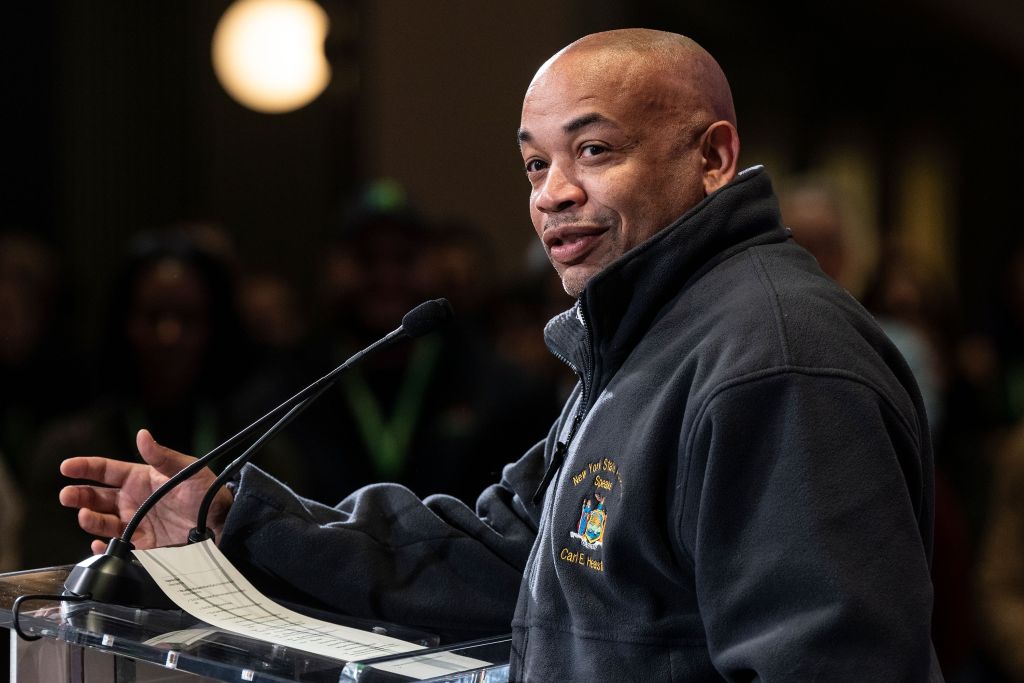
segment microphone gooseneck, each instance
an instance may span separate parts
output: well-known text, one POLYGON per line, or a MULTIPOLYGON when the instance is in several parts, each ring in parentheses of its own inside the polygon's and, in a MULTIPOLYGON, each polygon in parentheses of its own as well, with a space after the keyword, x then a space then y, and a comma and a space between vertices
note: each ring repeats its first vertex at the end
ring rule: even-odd
POLYGON ((355 365, 372 352, 403 338, 416 338, 429 333, 447 324, 455 315, 447 299, 441 298, 424 302, 404 315, 401 326, 346 360, 343 364, 310 386, 318 387, 315 391, 295 405, 240 455, 225 468, 207 490, 198 510, 196 527, 189 532, 188 542, 193 543, 213 538, 213 534, 206 526, 209 510, 216 495, 223 486, 235 476, 244 464, 250 460, 263 445, 285 427, 332 386, 343 371, 355 365))
POLYGON ((172 604, 130 553, 134 548, 130 540, 145 515, 175 486, 232 450, 272 419, 282 415, 220 474, 208 490, 201 504, 196 527, 189 533, 189 542, 211 537, 205 526, 209 508, 216 493, 257 452, 260 447, 287 425, 336 382, 341 374, 373 351, 402 339, 422 336, 447 323, 454 315, 446 298, 423 302, 404 316, 401 326, 351 357, 332 371, 286 400, 209 452, 182 469, 154 491, 138 508, 120 537, 111 539, 104 554, 90 557, 74 567, 64 585, 65 595, 72 599, 83 599, 141 607, 174 608, 172 604))

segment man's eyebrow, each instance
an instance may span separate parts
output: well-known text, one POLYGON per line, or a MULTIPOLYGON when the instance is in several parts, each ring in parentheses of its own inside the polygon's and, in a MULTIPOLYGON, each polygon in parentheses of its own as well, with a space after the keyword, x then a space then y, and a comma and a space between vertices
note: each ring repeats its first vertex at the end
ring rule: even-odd
POLYGON ((587 126, 598 123, 611 123, 611 121, 604 116, 596 112, 583 115, 574 119, 563 126, 564 132, 569 133, 575 132, 587 126))
MULTIPOLYGON (((595 124, 612 123, 611 120, 599 113, 593 112, 594 113, 585 114, 570 121, 562 127, 565 133, 573 133, 587 126, 595 124)), ((519 128, 516 135, 518 146, 521 148, 524 143, 532 142, 533 138, 531 134, 523 128, 519 128)))

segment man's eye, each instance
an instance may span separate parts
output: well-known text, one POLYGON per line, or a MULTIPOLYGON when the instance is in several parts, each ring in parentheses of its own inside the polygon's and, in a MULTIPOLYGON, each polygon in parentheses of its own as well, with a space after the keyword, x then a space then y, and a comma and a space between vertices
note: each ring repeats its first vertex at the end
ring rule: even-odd
POLYGON ((525 168, 526 172, 529 173, 536 172, 544 169, 547 165, 542 160, 536 159, 531 159, 526 163, 525 168))
POLYGON ((598 144, 588 144, 580 147, 580 156, 585 157, 592 157, 603 153, 607 151, 607 148, 598 144))

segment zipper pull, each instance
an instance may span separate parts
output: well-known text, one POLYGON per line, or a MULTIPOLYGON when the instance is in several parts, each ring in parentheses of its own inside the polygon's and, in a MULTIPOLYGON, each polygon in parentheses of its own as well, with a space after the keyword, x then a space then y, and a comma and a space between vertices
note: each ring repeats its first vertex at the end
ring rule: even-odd
POLYGON ((546 490, 564 462, 567 449, 565 442, 558 441, 551 462, 543 478, 532 497, 532 501, 534 505, 540 505, 543 499, 546 490))

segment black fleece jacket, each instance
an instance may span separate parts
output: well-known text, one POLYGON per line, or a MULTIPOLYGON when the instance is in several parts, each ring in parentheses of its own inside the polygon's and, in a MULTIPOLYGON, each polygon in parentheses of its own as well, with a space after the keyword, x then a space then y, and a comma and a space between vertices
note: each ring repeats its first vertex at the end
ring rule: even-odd
POLYGON ((931 650, 932 461, 923 407, 907 366, 867 313, 823 274, 782 225, 769 179, 761 169, 750 170, 592 279, 575 307, 551 321, 544 332, 550 349, 578 372, 581 381, 547 438, 503 471, 502 481, 480 495, 475 512, 446 495, 419 500, 404 488, 383 484, 366 487, 332 508, 298 498, 253 466, 245 469, 220 547, 260 586, 291 589, 288 597, 462 637, 513 629, 512 679, 533 681, 878 680, 942 680, 931 650))

